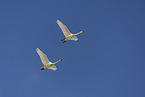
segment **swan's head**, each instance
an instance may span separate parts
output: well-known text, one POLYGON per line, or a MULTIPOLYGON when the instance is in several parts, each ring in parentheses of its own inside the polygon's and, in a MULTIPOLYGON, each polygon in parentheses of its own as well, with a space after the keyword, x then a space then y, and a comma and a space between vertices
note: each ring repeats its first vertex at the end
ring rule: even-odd
POLYGON ((81 31, 78 33, 83 33, 85 31, 81 31))
POLYGON ((44 70, 44 67, 42 67, 41 70, 44 70))
POLYGON ((60 60, 62 59, 58 60, 59 62, 63 60, 60 60))
POLYGON ((77 35, 83 33, 85 31, 81 31, 75 34, 73 35, 77 35))

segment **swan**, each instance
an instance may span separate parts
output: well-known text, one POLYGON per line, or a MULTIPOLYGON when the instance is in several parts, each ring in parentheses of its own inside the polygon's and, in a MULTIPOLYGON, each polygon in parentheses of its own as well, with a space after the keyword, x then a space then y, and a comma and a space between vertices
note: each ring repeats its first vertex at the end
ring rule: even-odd
POLYGON ((65 37, 62 41, 63 41, 63 43, 69 40, 72 40, 77 41, 79 39, 75 36, 81 33, 83 33, 83 31, 81 31, 75 34, 70 33, 70 32, 66 26, 61 22, 58 20, 57 19, 57 23, 61 29, 65 37))
POLYGON ((57 70, 56 66, 53 66, 56 64, 61 61, 63 60, 58 60, 58 61, 54 63, 50 62, 45 54, 38 48, 36 50, 38 54, 39 55, 41 60, 44 65, 41 69, 42 70, 47 69, 51 69, 55 71, 56 70, 57 70))

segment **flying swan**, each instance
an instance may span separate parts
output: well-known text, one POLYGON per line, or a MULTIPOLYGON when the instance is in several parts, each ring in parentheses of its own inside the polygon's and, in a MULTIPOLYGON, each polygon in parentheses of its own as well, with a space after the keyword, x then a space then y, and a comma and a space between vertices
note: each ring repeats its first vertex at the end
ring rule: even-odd
POLYGON ((54 63, 50 62, 45 54, 38 48, 36 50, 38 54, 39 55, 41 60, 44 65, 41 69, 42 70, 47 69, 51 69, 55 71, 56 70, 57 70, 56 66, 53 66, 62 60, 58 60, 58 61, 54 63))
POLYGON ((83 33, 83 31, 81 31, 78 33, 74 34, 70 33, 70 32, 66 26, 61 22, 58 20, 57 19, 57 23, 61 29, 65 37, 62 41, 63 41, 63 43, 69 40, 73 40, 76 41, 79 39, 75 36, 81 33, 83 33))

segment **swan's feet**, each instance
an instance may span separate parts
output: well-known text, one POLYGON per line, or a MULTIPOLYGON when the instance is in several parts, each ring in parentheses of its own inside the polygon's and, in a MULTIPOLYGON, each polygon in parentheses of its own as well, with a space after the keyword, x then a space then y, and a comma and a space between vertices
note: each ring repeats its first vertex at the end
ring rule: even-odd
POLYGON ((60 41, 64 42, 62 43, 66 42, 65 38, 66 39, 65 37, 64 39, 60 41))
POLYGON ((44 70, 44 68, 41 68, 41 70, 44 70))
POLYGON ((63 41, 63 43, 65 42, 67 41, 63 41))

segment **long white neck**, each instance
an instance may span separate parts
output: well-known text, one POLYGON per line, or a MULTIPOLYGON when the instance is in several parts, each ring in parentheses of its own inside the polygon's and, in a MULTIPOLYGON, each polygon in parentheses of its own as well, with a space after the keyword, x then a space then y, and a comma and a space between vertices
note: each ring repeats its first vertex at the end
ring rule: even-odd
POLYGON ((83 31, 81 31, 75 34, 76 35, 77 35, 81 33, 83 33, 83 31))
POLYGON ((58 60, 58 61, 53 64, 56 64, 61 61, 63 60, 58 60))

